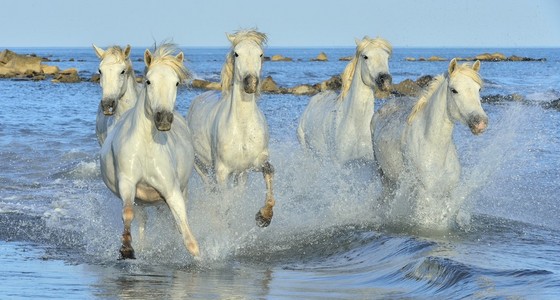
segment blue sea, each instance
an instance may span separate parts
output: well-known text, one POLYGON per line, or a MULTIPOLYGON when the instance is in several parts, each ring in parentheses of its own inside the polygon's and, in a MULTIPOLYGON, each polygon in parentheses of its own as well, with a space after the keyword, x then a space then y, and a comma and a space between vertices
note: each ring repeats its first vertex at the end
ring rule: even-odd
MULTIPOLYGON (((253 216, 264 201, 265 189, 261 173, 250 174, 246 189, 236 188, 223 193, 209 193, 195 172, 189 181, 188 220, 200 244, 203 259, 196 261, 187 253, 167 207, 149 207, 145 249, 136 251, 137 260, 119 260, 122 202, 105 187, 99 172, 99 147, 95 134, 95 120, 102 89, 96 82, 64 84, 41 81, 0 79, 0 298, 107 299, 537 299, 560 299, 560 111, 546 106, 560 97, 560 49, 426 49, 396 48, 389 62, 394 84, 425 75, 437 75, 447 70, 448 62, 406 62, 405 57, 470 57, 486 52, 546 59, 538 62, 482 62, 481 73, 484 80, 483 97, 496 95, 499 100, 482 104, 490 119, 488 131, 474 137, 467 128, 458 124, 453 132, 463 170, 457 195, 464 199, 463 209, 471 216, 468 226, 433 231, 406 226, 384 226, 379 220, 380 179, 370 164, 345 168, 310 156, 301 150, 294 132, 310 96, 262 94, 259 104, 269 122, 271 161, 276 170, 275 180, 276 210, 269 228, 256 228, 253 216), (513 93, 522 97, 523 101, 507 101, 513 93)), ((271 76, 281 88, 318 83, 342 72, 347 62, 337 60, 353 54, 354 48, 266 48, 265 56, 280 54, 294 59, 290 62, 264 62, 262 77, 271 76), (321 52, 328 54, 329 62, 311 62, 321 52)), ((32 53, 52 60, 45 64, 77 68, 81 77, 88 79, 97 72, 99 62, 91 48, 12 48, 22 54, 32 53)), ((187 67, 200 79, 218 81, 227 48, 183 48, 187 67)), ((204 91, 181 85, 176 108, 185 115, 192 99, 204 91)), ((138 75, 143 69, 143 47, 133 47, 132 60, 138 75)), ((387 99, 376 99, 376 109, 382 106, 387 99)), ((133 222, 133 240, 138 234, 133 222)))

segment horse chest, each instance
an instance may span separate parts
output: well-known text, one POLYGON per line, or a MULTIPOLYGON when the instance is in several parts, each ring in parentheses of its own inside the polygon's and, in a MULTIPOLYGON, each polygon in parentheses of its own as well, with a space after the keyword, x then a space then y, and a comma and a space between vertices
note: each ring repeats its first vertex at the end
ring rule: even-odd
POLYGON ((252 126, 232 126, 229 130, 221 132, 221 137, 217 142, 216 152, 222 161, 226 162, 233 167, 239 169, 249 168, 260 157, 267 147, 267 136, 266 131, 260 128, 252 126))

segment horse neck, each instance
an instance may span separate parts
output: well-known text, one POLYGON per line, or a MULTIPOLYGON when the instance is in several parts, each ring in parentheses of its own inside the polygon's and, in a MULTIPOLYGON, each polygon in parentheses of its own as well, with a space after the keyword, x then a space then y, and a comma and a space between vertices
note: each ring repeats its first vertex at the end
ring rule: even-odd
POLYGON ((234 119, 241 120, 248 120, 251 116, 255 116, 258 112, 258 108, 256 102, 257 98, 256 94, 248 94, 243 91, 242 83, 234 82, 233 86, 227 96, 229 103, 229 117, 234 119))
POLYGON ((373 114, 374 108, 374 93, 372 88, 364 84, 361 73, 362 63, 360 62, 355 68, 349 91, 344 99, 342 105, 346 116, 348 116, 353 120, 360 119, 356 117, 373 114))
POLYGON ((152 132, 155 128, 152 121, 152 117, 149 113, 149 111, 147 108, 147 94, 146 89, 144 86, 139 93, 135 104, 131 112, 133 116, 132 121, 132 125, 133 131, 143 134, 148 134, 152 132))
POLYGON ((428 100, 425 108, 420 113, 418 117, 420 123, 423 128, 422 132, 423 136, 427 141, 444 146, 449 145, 454 127, 454 122, 450 119, 447 107, 447 91, 448 79, 445 79, 428 100))
POLYGON ((132 71, 127 77, 126 84, 127 86, 126 91, 122 97, 118 100, 119 102, 118 107, 117 105, 116 115, 120 116, 134 106, 137 100, 139 92, 138 90, 138 86, 136 82, 134 73, 132 71))

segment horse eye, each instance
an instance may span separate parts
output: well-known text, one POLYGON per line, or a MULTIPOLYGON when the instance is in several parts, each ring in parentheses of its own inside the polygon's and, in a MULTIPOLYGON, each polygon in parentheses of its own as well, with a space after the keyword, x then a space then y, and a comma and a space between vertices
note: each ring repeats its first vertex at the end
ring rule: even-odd
POLYGON ((180 85, 179 84, 179 82, 176 82, 176 86, 180 85))
POLYGON ((451 92, 454 94, 458 94, 458 91, 456 89, 452 88, 451 87, 451 92))
POLYGON ((151 84, 150 80, 146 80, 146 84, 149 85, 151 84))
POLYGON ((122 70, 120 74, 123 75, 125 72, 125 70, 122 70))
POLYGON ((260 55, 261 59, 263 56, 262 52, 260 55))
POLYGON ((100 69, 98 69, 99 74, 101 75, 102 73, 100 69))
POLYGON ((363 55, 363 57, 366 61, 368 58, 368 56, 367 55, 363 55))
POLYGON ((240 55, 236 52, 234 52, 235 57, 238 57, 240 55))

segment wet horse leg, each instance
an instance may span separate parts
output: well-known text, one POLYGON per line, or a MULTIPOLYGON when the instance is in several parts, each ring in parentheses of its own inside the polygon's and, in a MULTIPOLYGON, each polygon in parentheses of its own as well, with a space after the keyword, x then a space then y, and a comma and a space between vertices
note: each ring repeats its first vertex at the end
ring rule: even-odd
POLYGON ((200 255, 198 243, 192 233, 188 224, 186 206, 187 199, 183 197, 188 194, 186 187, 181 193, 178 188, 172 190, 169 194, 164 196, 169 207, 175 220, 179 230, 183 238, 183 241, 186 248, 193 256, 197 257, 200 255))
POLYGON ((131 231, 130 233, 131 224, 134 218, 134 211, 133 206, 135 194, 135 186, 130 184, 124 180, 119 181, 119 191, 121 198, 123 202, 123 218, 124 230, 122 236, 122 245, 120 251, 121 256, 119 257, 122 259, 135 259, 134 250, 131 244, 132 242, 131 231))
POLYGON ((198 159, 199 158, 195 156, 195 162, 194 167, 195 169, 202 179, 206 187, 210 186, 211 182, 211 179, 209 175, 209 171, 206 165, 198 159))
POLYGON ((259 227, 267 227, 270 223, 273 216, 273 207, 275 204, 275 200, 273 194, 273 190, 272 186, 274 174, 274 169, 272 165, 267 161, 262 168, 263 175, 265 182, 267 190, 266 198, 264 208, 263 206, 255 216, 256 222, 259 227))
POLYGON ((146 211, 144 207, 140 205, 136 205, 138 206, 135 206, 136 211, 135 215, 137 216, 139 233, 139 240, 140 250, 142 251, 145 245, 145 227, 147 219, 147 215, 146 211))

